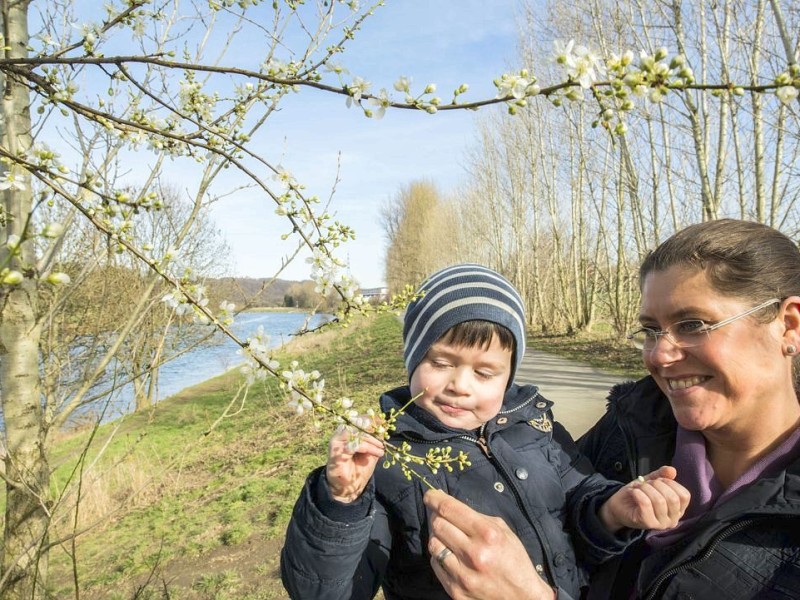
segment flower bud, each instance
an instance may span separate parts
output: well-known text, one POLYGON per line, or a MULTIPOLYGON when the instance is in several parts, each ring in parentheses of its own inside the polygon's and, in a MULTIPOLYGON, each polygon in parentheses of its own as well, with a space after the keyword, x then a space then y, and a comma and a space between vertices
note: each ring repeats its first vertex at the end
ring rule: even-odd
POLYGON ((682 67, 686 64, 686 58, 682 55, 677 55, 671 59, 669 67, 672 69, 678 69, 682 67))
POLYGON ((45 226, 42 232, 43 237, 52 239, 60 236, 64 229, 60 223, 50 223, 45 226))
POLYGON ((627 66, 633 62, 634 56, 633 52, 630 50, 626 50, 623 54, 621 58, 621 63, 623 66, 627 66))
POLYGON ((9 270, 5 269, 2 274, 2 283, 8 285, 17 285, 23 281, 24 277, 22 273, 18 271, 14 270, 9 270))
POLYGON ((791 84, 791 76, 787 73, 780 73, 775 79, 775 84, 782 86, 791 84))
POLYGON ((46 279, 46 282, 52 285, 58 285, 69 284, 71 280, 69 276, 65 273, 61 272, 55 272, 48 275, 46 279))

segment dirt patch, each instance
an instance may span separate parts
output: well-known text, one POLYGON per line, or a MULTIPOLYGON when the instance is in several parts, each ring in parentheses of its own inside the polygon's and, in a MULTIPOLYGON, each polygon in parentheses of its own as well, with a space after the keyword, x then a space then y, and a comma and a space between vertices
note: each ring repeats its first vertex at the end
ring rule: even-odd
POLYGON ((83 593, 82 597, 88 600, 105 600, 111 597, 174 600, 213 600, 231 597, 258 600, 270 600, 287 599, 288 595, 281 584, 279 568, 283 539, 268 539, 255 535, 236 545, 218 547, 198 557, 183 557, 160 564, 149 574, 138 576, 127 582, 117 582, 114 586, 115 597, 108 588, 94 588, 83 593))

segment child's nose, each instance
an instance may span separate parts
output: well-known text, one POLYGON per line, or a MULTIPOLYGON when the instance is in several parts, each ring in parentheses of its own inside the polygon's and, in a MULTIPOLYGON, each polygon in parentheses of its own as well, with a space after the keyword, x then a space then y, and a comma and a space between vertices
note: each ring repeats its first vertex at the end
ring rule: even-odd
POLYGON ((471 369, 465 368, 456 368, 452 370, 450 381, 451 390, 458 394, 464 394, 469 393, 471 381, 471 369))

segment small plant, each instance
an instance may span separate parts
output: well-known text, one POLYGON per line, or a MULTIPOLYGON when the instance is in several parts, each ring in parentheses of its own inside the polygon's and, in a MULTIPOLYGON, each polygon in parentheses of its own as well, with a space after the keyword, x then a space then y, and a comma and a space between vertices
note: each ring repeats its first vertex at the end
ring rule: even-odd
POLYGON ((203 575, 192 584, 192 589, 203 594, 208 598, 216 600, 220 600, 225 597, 225 593, 233 591, 240 580, 239 574, 234 571, 229 570, 220 573, 208 574, 203 575))
POLYGON ((243 542, 250 534, 249 528, 245 524, 237 523, 225 529, 220 536, 220 542, 226 546, 232 546, 243 542))

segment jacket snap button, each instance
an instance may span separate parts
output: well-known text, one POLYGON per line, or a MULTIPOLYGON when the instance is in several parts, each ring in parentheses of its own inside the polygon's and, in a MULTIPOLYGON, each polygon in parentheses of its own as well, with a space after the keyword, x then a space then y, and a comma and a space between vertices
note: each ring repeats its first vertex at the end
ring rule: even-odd
POLYGON ((509 420, 505 417, 501 417, 497 419, 497 424, 502 425, 507 423, 508 421, 509 420))
POLYGON ((546 408, 547 404, 547 403, 543 401, 540 401, 535 404, 536 408, 541 409, 546 408))
POLYGON ((554 562, 555 566, 560 567, 566 562, 566 558, 563 554, 559 553, 554 558, 554 562))
POLYGON ((495 490, 502 493, 504 490, 505 489, 503 483, 499 482, 495 482, 494 486, 495 490))
POLYGON ((515 474, 518 479, 522 480, 526 480, 528 477, 528 472, 524 467, 520 467, 515 470, 515 474))
POLYGON ((614 464, 614 470, 617 472, 621 472, 623 468, 622 462, 618 461, 617 460, 614 464))

